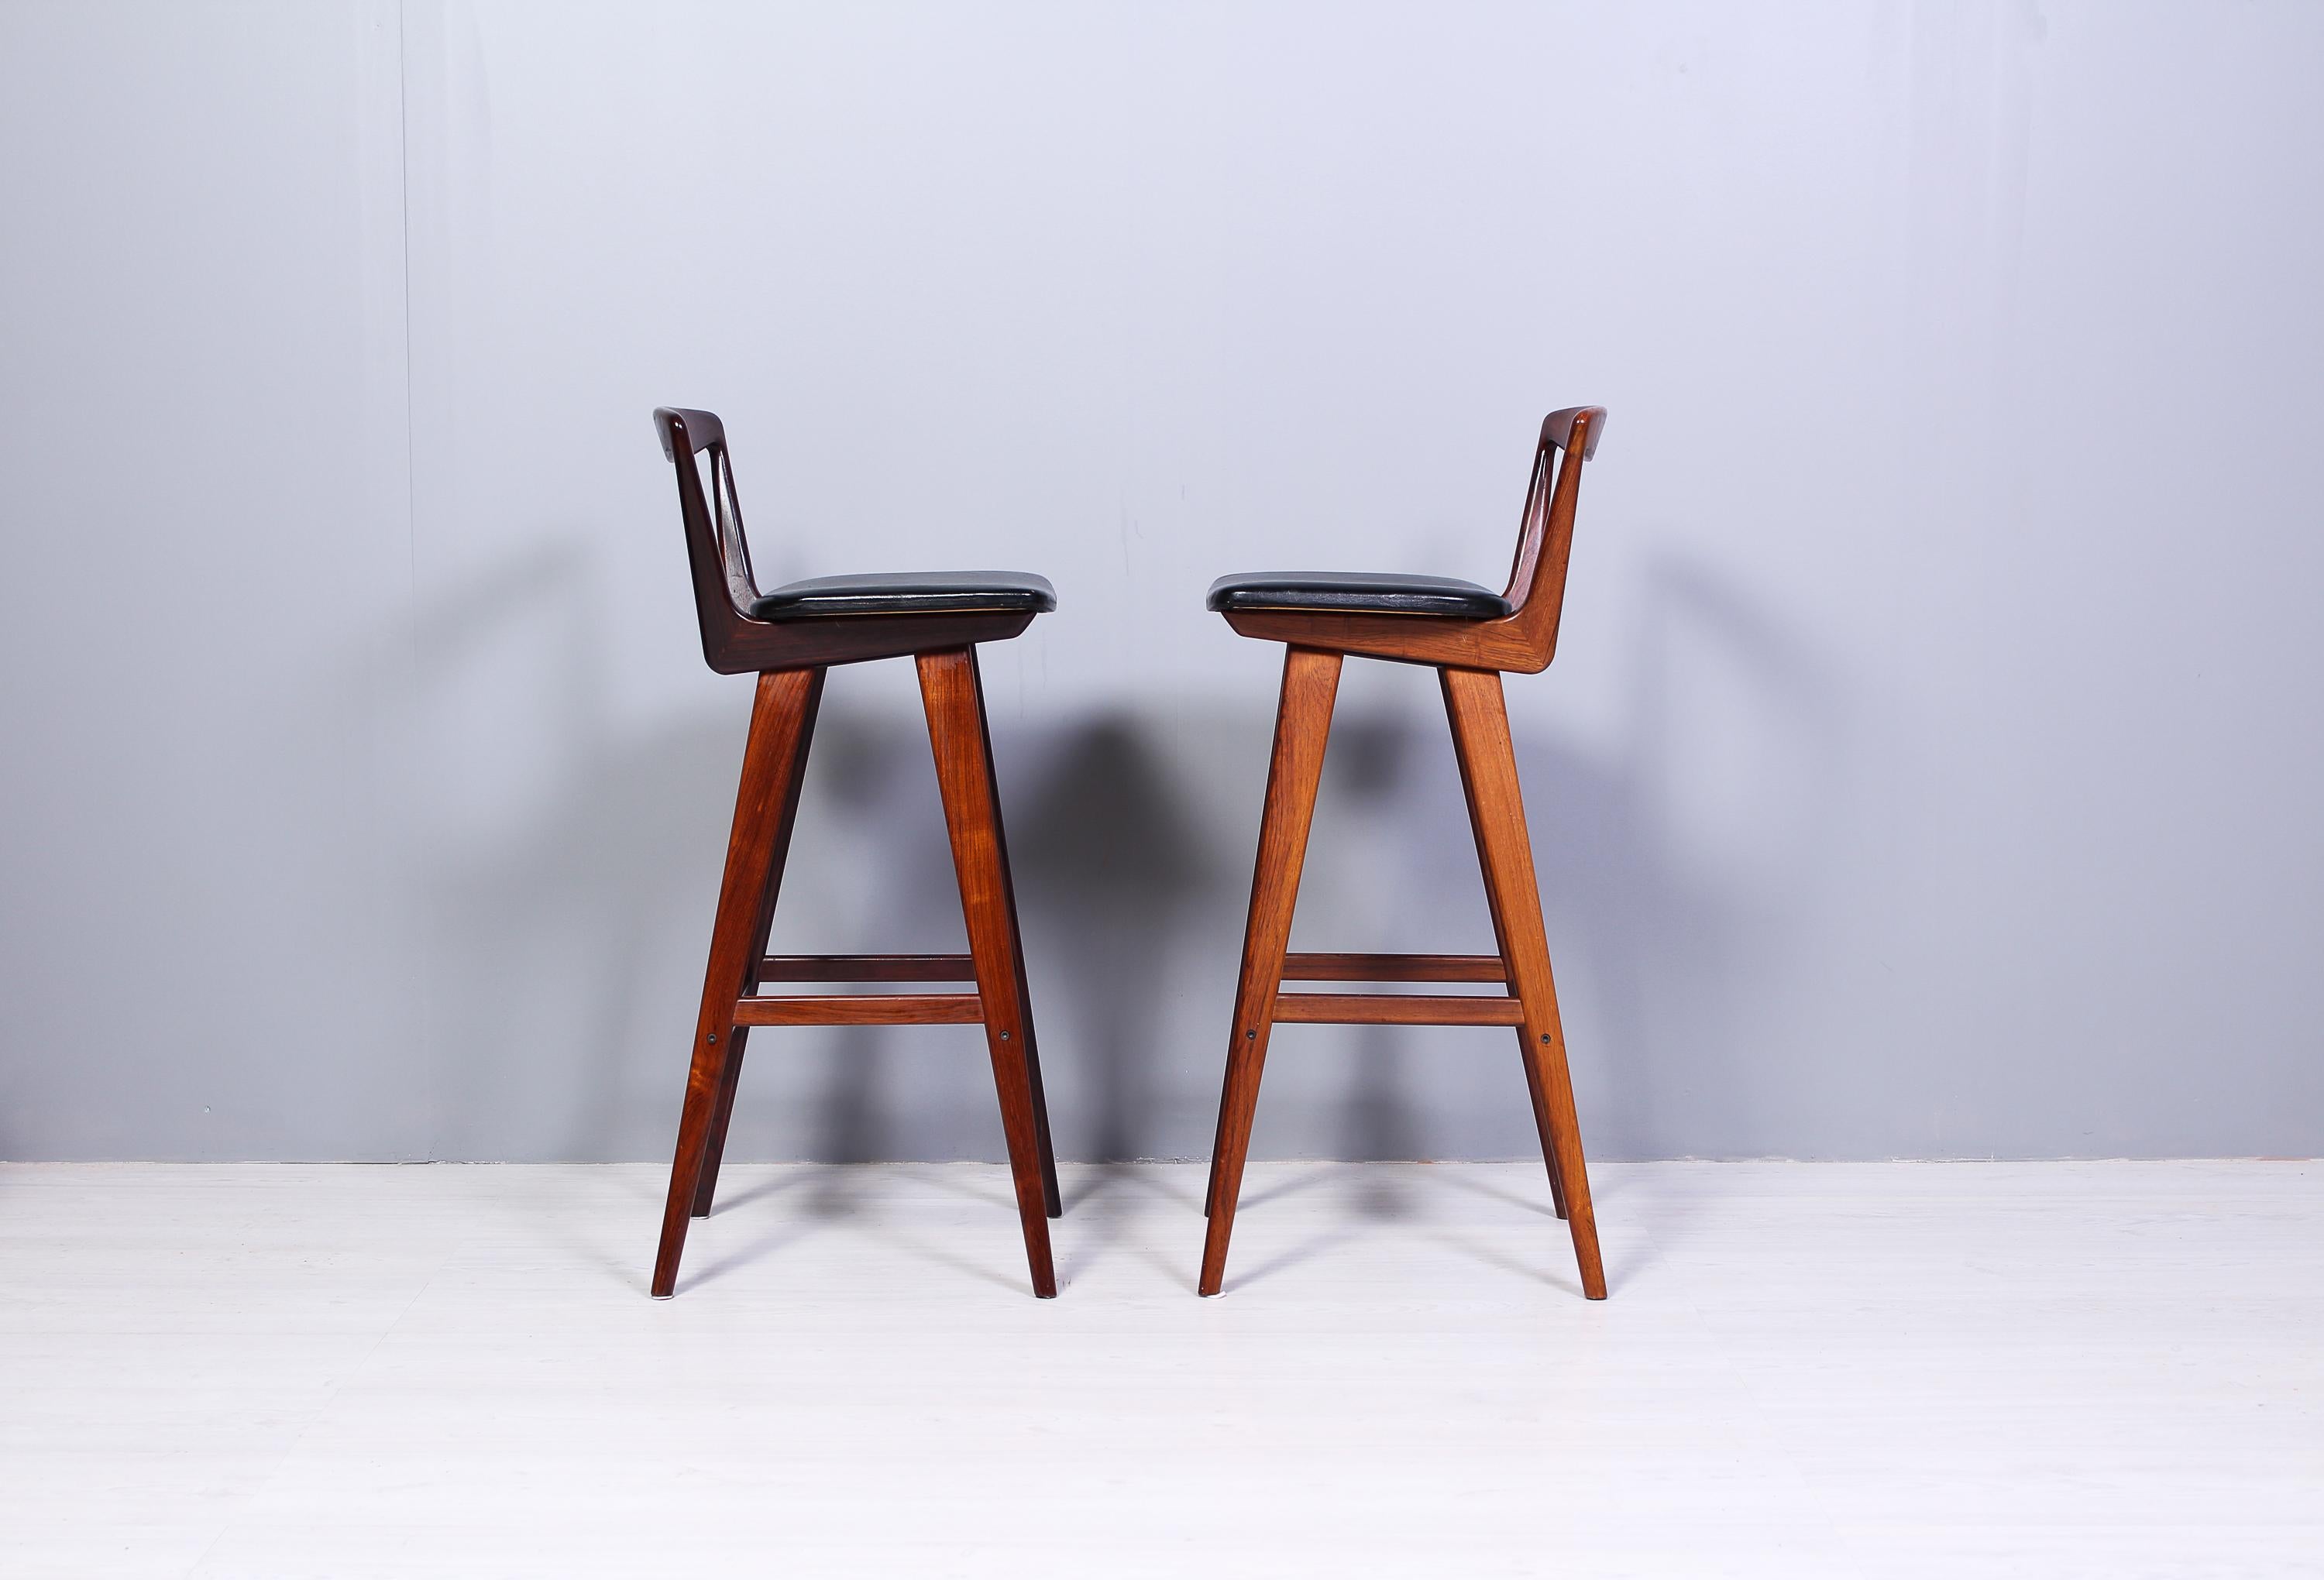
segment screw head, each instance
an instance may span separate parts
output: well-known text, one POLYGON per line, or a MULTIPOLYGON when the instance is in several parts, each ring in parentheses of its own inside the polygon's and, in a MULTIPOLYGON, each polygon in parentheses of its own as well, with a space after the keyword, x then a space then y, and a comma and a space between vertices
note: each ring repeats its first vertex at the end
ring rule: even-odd
POLYGON ((1010 1040, 1011 1033, 1009 1031, 1003 1030, 999 1034, 1001 1041, 1006 1042, 1010 1040))
POLYGON ((1542 1033, 1539 1039, 1542 1043, 1545 1044, 1550 1042, 1550 1036, 1546 1033, 1542 1033))
POLYGON ((1245 1034, 1247 1040, 1255 1040, 1255 1029, 1247 1029, 1245 1034))
POLYGON ((711 1044, 715 1044, 718 1039, 715 1032, 708 1034, 707 1039, 707 1043, 711 1044))

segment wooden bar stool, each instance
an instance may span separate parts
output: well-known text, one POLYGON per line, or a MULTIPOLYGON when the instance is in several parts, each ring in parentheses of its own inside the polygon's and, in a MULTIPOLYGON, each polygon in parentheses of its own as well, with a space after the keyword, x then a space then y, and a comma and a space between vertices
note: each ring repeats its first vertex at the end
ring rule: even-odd
POLYGON ((1220 1292, 1270 1030, 1276 1023, 1390 1024, 1515 1027, 1557 1213, 1569 1222, 1586 1297, 1601 1300, 1606 1291, 1500 678, 1502 672, 1539 673, 1554 653, 1582 464, 1593 455, 1606 419, 1603 408, 1573 408, 1551 413, 1541 428, 1513 572, 1505 593, 1443 578, 1318 573, 1225 576, 1213 585, 1206 601, 1240 635, 1287 645, 1210 1184, 1200 1294, 1220 1292), (1499 947, 1497 956, 1286 954, 1342 658, 1349 655, 1433 666, 1438 669, 1499 947), (1283 981, 1503 983, 1505 995, 1471 997, 1281 992, 1283 981))
POLYGON ((651 1291, 672 1295, 689 1218, 709 1213, 747 1038, 752 1027, 837 1024, 982 1024, 985 1027, 1035 1294, 1056 1294, 1047 1221, 1061 1210, 975 645, 1015 637, 1056 602, 1045 578, 1014 572, 821 577, 760 592, 755 583, 722 423, 707 411, 659 408, 655 427, 675 468, 705 657, 714 672, 759 674, 651 1291), (829 666, 908 655, 915 657, 966 922, 968 955, 766 956, 765 951, 825 675, 829 666), (974 983, 974 992, 761 997, 762 982, 861 983, 974 983))

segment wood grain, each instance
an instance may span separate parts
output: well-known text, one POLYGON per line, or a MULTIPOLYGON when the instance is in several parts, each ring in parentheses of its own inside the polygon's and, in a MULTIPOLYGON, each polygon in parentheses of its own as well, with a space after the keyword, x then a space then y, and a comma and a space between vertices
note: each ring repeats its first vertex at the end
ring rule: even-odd
MULTIPOLYGON (((1519 1061, 1551 1189, 1554 1210, 1560 1220, 1571 1219, 1547 1101, 1522 1023, 1517 1029, 1519 1061)), ((1457 726, 1452 730, 1454 750, 1481 874, 1489 870, 1491 864, 1487 844, 1487 828, 1477 802, 1468 754, 1457 726)), ((1506 978, 1509 942, 1497 888, 1489 881, 1484 885, 1488 906, 1506 978)))
POLYGON ((1601 1300, 1607 1293, 1586 1168, 1538 896, 1534 866, 1499 674, 1447 668, 1441 678, 1484 868, 1513 985, 1526 1012, 1518 1033, 1537 1090, 1585 1295, 1601 1300))
POLYGON ((650 1291, 659 1299, 671 1296, 715 1124, 723 1106, 731 1112, 732 1082, 740 1069, 733 1012, 763 951, 772 901, 770 879, 796 812, 799 781, 826 673, 820 667, 763 673, 758 681, 694 1041, 690 1070, 650 1291))
POLYGON ((975 1024, 983 1018, 982 1004, 978 995, 870 995, 746 997, 733 1007, 737 1026, 975 1024))
POLYGON ((1046 1118, 1032 1072, 1031 1022, 1018 952, 1017 934, 973 649, 962 648, 917 655, 918 675, 974 966, 1034 1291, 1042 1299, 1057 1293, 1047 1221, 1055 1190, 1040 1142, 1046 1118))
MULTIPOLYGON (((758 912, 750 937, 748 953, 761 954, 765 948, 792 838, 820 696, 820 682, 800 723, 797 749, 793 751, 758 912)), ((705 1143, 704 1155, 691 1208, 691 1216, 704 1218, 711 1212, 748 1043, 748 1031, 738 1025, 729 1039, 724 1069, 705 1143)))
POLYGON ((1341 995, 1279 993, 1274 1000, 1272 1018, 1278 1023, 1317 1024, 1426 1024, 1479 1026, 1511 1026, 1522 1024, 1524 1008, 1515 998, 1495 996, 1384 995, 1341 995))
POLYGON ((1336 953, 1290 953, 1284 958, 1283 979, 1295 981, 1451 982, 1499 983, 1507 980, 1505 962, 1499 956, 1336 953))
POLYGON ((1006 919, 1021 1020, 1023 1056, 1031 1093, 1035 1132, 1047 1218, 1062 1217, 1062 1200, 1039 1056, 1038 1034, 1029 1006, 1029 987, 1013 884, 1013 864, 1010 859, 985 697, 982 685, 981 663, 973 648, 968 649, 969 671, 974 694, 978 739, 984 767, 991 837, 999 858, 998 878, 1006 919))
POLYGON ((1206 1208, 1209 1216, 1198 1292, 1207 1296, 1220 1292, 1250 1133, 1342 662, 1336 653, 1296 647, 1286 648, 1225 1077, 1206 1208))
POLYGON ((789 955, 763 957, 757 975, 760 982, 973 981, 975 978, 973 958, 967 955, 855 954, 852 955, 789 955))

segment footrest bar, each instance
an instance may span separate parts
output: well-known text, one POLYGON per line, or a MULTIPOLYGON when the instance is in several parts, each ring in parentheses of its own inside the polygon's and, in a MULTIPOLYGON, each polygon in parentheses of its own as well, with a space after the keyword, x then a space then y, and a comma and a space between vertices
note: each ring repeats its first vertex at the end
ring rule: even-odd
POLYGON ((1273 1019, 1285 1024, 1352 1024, 1517 1026, 1523 1022, 1523 1004, 1516 998, 1490 996, 1280 994, 1275 999, 1273 1019))
POLYGON ((791 982, 974 981, 973 958, 967 955, 859 954, 855 955, 775 955, 763 958, 757 980, 791 982))
POLYGON ((1299 981, 1434 982, 1506 982, 1506 966, 1499 956, 1335 953, 1286 953, 1284 961, 1283 979, 1299 981))
POLYGON ((975 1024, 984 1019, 981 997, 975 994, 949 995, 756 996, 740 999, 735 1006, 733 1024, 739 1026, 975 1024))

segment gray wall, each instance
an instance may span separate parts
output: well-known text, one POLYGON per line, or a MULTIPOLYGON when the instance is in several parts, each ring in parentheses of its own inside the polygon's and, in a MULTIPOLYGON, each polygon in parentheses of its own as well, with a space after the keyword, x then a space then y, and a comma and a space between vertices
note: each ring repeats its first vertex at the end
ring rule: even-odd
MULTIPOLYGON (((1559 664, 1510 687, 1588 1135, 1600 1156, 2312 1153, 2323 1148, 2324 650, 2314 439, 2324 413, 2324 11, 2308 4, 1313 6, 576 6, 299 3, 0 9, 0 1155, 16 1158, 644 1158, 666 1155, 749 691, 700 666, 670 490, 646 410, 674 400, 725 413, 765 574, 990 564, 1047 572, 1064 608, 986 662, 1058 1135, 1070 1156, 1199 1155, 1207 1147, 1278 660, 1200 611, 1214 574, 1298 564, 1500 575, 1541 412, 1586 400, 1614 412, 1585 500, 1559 664)), ((1441 714, 1426 674, 1367 665, 1349 675, 1298 929, 1304 948, 1490 947, 1441 714)), ((945 947, 960 930, 908 666, 844 671, 831 687, 778 940, 795 948, 945 947)), ((1477 1032, 1296 1028, 1278 1038, 1257 1142, 1270 1155, 1518 1155, 1532 1144, 1512 1049, 1477 1032)), ((999 1130, 973 1031, 795 1033, 755 1050, 731 1156, 997 1156, 999 1130)))

